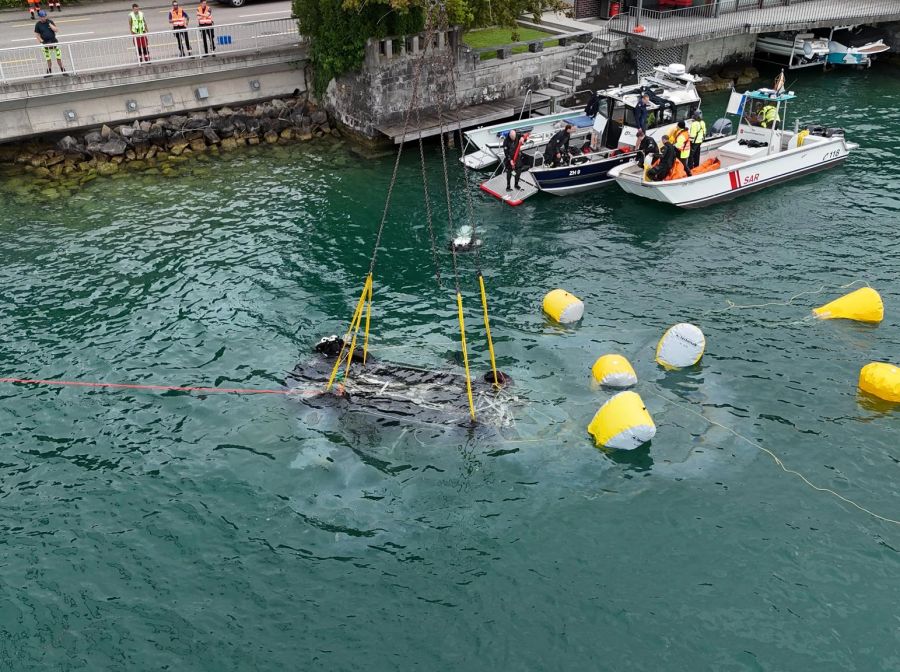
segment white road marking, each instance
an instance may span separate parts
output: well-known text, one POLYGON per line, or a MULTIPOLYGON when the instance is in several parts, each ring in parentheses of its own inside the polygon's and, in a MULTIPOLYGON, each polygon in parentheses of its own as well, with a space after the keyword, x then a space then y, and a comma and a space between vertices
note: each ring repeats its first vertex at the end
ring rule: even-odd
MULTIPOLYGON (((54 24, 72 23, 77 22, 82 22, 92 20, 89 18, 81 18, 77 19, 54 20, 54 24)), ((10 27, 33 27, 35 23, 22 23, 20 24, 10 24, 10 27)))

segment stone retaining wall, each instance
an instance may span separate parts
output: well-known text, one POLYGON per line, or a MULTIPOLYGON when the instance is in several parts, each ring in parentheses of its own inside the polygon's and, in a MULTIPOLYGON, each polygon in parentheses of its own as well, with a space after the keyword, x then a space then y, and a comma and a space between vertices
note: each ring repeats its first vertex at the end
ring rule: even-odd
POLYGON ((338 135, 338 130, 331 128, 327 114, 302 98, 276 99, 267 102, 235 109, 228 107, 135 122, 111 127, 106 125, 75 135, 67 135, 55 142, 46 141, 23 144, 0 145, 0 174, 15 174, 23 170, 30 176, 36 188, 61 183, 67 188, 74 188, 101 176, 109 176, 126 170, 143 171, 167 175, 173 172, 177 163, 187 160, 191 155, 232 150, 245 145, 280 144, 308 140, 328 134, 338 135))

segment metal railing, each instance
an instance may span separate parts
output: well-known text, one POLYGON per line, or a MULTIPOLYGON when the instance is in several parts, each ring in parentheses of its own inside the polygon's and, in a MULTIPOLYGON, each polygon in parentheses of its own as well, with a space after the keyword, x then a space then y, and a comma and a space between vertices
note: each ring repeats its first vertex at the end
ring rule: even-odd
POLYGON ((261 51, 272 48, 297 45, 305 39, 299 34, 297 20, 290 18, 216 25, 210 28, 196 27, 181 31, 181 42, 176 37, 176 32, 171 30, 150 33, 140 36, 132 35, 84 40, 66 41, 62 34, 60 43, 46 47, 38 44, 0 49, 0 83, 61 76, 56 60, 57 46, 67 75, 77 75, 154 64, 261 51), (52 75, 48 75, 48 67, 52 67, 52 75), (140 49, 146 43, 146 51, 140 49))
POLYGON ((710 35, 719 36, 742 33, 756 33, 779 30, 799 29, 839 22, 855 23, 865 19, 895 20, 900 18, 900 0, 855 0, 851 2, 839 2, 832 0, 714 0, 698 6, 666 11, 642 9, 632 6, 626 14, 620 14, 608 23, 611 31, 661 42, 681 40, 710 35))

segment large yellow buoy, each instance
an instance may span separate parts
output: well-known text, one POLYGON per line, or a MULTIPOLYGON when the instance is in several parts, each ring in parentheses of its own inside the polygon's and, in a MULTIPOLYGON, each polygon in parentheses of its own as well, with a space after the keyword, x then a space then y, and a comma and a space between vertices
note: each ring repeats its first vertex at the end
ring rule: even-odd
POLYGON ((603 386, 622 388, 633 386, 637 383, 637 376, 630 362, 623 356, 616 354, 606 354, 597 359, 592 368, 592 377, 603 386))
POLYGON ((697 363, 701 358, 705 349, 705 337, 702 331, 694 325, 687 323, 679 323, 669 328, 659 341, 656 352, 656 362, 667 368, 680 368, 690 366, 697 363))
POLYGON ((578 321, 583 317, 584 311, 584 303, 579 299, 570 293, 562 289, 555 289, 546 294, 543 300, 543 311, 554 320, 562 324, 570 324, 578 321))
POLYGON ((860 372, 858 385, 860 389, 867 393, 887 401, 900 402, 900 368, 889 363, 873 362, 863 367, 860 372))
POLYGON ((878 292, 870 287, 863 287, 813 310, 813 314, 822 319, 847 319, 871 323, 877 323, 882 321, 884 316, 884 309, 882 300, 878 292))
POLYGON ((632 391, 625 391, 615 395, 601 406, 588 426, 588 431, 594 438, 596 445, 625 450, 632 450, 651 440, 655 436, 656 427, 640 396, 632 391))

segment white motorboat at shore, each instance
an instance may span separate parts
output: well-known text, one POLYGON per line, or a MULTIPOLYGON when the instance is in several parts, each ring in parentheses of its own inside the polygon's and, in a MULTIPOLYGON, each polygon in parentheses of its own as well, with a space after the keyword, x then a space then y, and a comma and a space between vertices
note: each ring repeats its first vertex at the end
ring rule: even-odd
POLYGON ((696 208, 731 199, 747 193, 839 165, 858 145, 846 140, 842 130, 837 128, 809 127, 801 132, 783 130, 777 122, 766 127, 757 124, 764 107, 775 106, 776 119, 784 119, 788 102, 797 98, 793 93, 761 88, 741 95, 733 92, 728 111, 742 117, 734 139, 711 150, 704 156, 719 167, 691 176, 660 181, 648 181, 645 167, 632 162, 609 172, 623 190, 634 195, 686 208, 696 208))
POLYGON ((759 36, 756 45, 756 51, 773 55, 784 56, 805 64, 818 63, 824 63, 830 51, 828 38, 817 37, 811 33, 801 33, 796 35, 782 34, 759 36))

